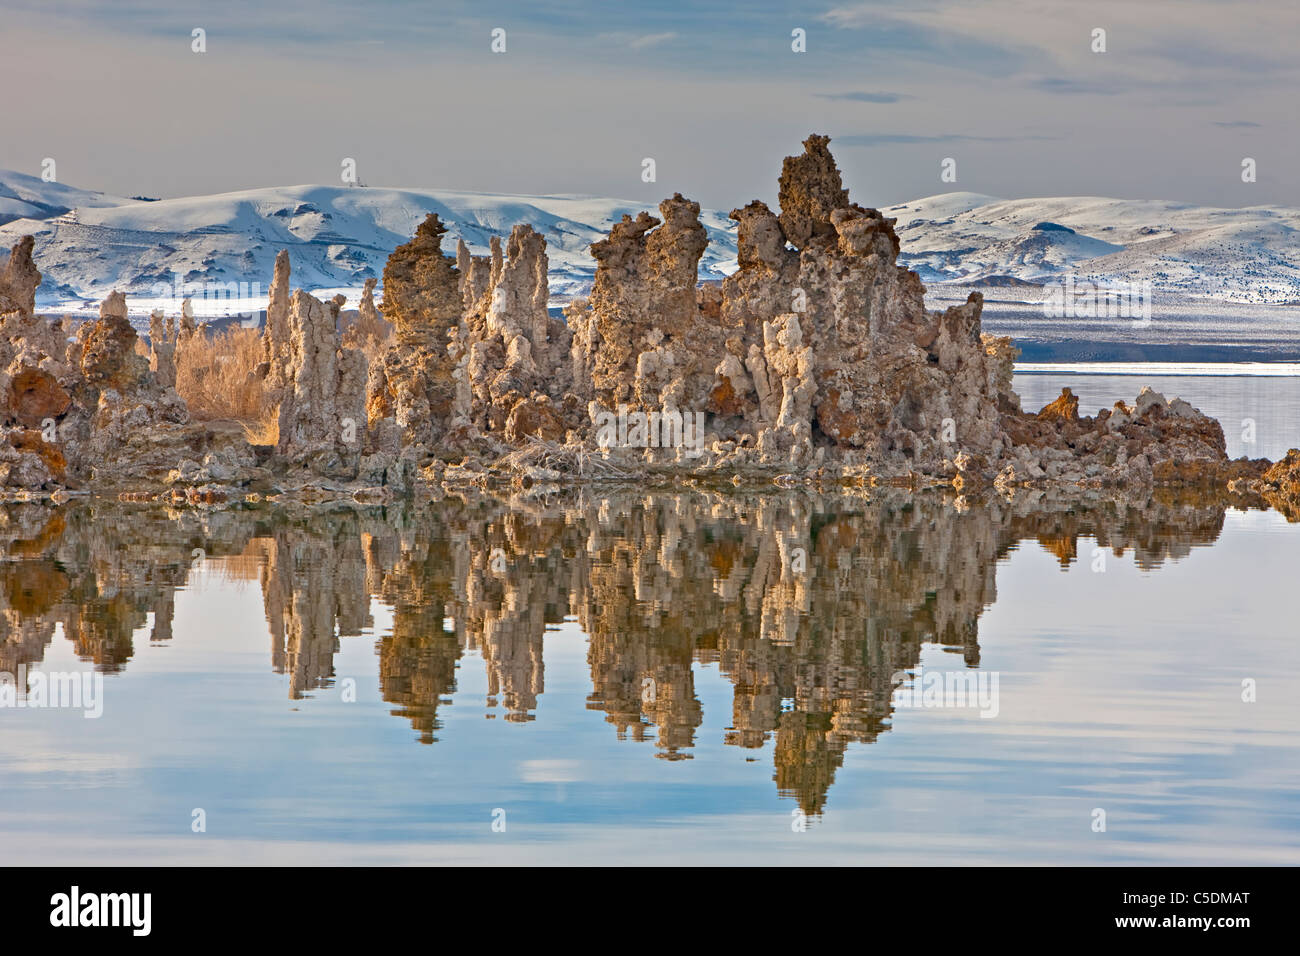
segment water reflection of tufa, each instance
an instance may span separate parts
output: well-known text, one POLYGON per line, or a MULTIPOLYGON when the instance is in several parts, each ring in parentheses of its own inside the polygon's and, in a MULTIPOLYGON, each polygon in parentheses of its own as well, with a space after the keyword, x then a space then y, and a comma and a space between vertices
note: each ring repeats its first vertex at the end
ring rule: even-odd
POLYGON ((549 503, 483 497, 396 508, 331 506, 205 511, 100 503, 56 507, 33 503, 0 506, 0 671, 41 662, 59 624, 80 657, 105 672, 122 671, 133 655, 135 637, 151 623, 150 640, 171 641, 175 592, 210 575, 259 585, 271 639, 271 664, 296 699, 333 685, 340 640, 372 630, 372 601, 390 608, 393 624, 376 642, 381 697, 429 743, 437 739, 439 708, 452 703, 458 663, 470 651, 485 662, 490 708, 499 700, 508 721, 532 720, 544 687, 543 642, 547 629, 572 619, 588 637, 589 709, 601 712, 621 739, 651 740, 662 759, 687 759, 705 717, 695 689, 696 664, 714 664, 734 688, 726 744, 753 749, 773 744, 777 788, 809 813, 819 813, 849 743, 869 743, 890 726, 894 673, 917 666, 923 644, 936 644, 977 668, 979 616, 995 599, 996 562, 1022 540, 1036 540, 1065 566, 1088 558, 1081 537, 1151 569, 1216 540, 1223 524, 1224 504, 1165 495, 1138 501, 1034 495, 967 508, 939 499, 881 494, 868 498, 800 493, 744 496, 689 493, 582 495, 549 503))

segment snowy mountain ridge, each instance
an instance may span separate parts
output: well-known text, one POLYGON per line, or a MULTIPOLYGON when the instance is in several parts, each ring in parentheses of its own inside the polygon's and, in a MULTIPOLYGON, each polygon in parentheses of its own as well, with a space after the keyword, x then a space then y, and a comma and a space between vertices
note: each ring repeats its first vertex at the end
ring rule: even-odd
POLYGON ((1241 303, 1300 303, 1300 209, 1284 207, 1213 208, 1162 200, 1127 200, 1096 197, 1065 197, 1007 200, 967 193, 952 193, 892 206, 882 211, 895 218, 902 246, 900 262, 917 271, 928 284, 1006 284, 1004 278, 1048 284, 1071 272, 1076 280, 1104 285, 1149 282, 1158 293, 1241 303))
MULTIPOLYGON (((301 185, 154 201, 107 196, 0 170, 0 244, 6 247, 26 233, 36 236, 35 259, 45 278, 39 294, 42 308, 69 311, 91 306, 115 287, 145 301, 183 283, 246 283, 255 299, 268 286, 277 250, 289 248, 295 284, 314 291, 357 290, 368 277, 380 277, 389 252, 409 237, 428 212, 436 212, 449 230, 444 249, 453 254, 456 238, 463 238, 476 255, 486 254, 490 235, 507 236, 514 223, 528 223, 546 237, 553 294, 558 300, 587 291, 596 266, 588 250, 624 214, 657 210, 637 201, 581 196, 525 196, 448 190, 301 185)), ((973 193, 947 193, 889 207, 884 214, 895 217, 902 245, 901 263, 915 270, 940 297, 963 296, 967 287, 1044 285, 1068 276, 1105 285, 1149 281, 1158 292, 1236 303, 1300 303, 1300 208, 1219 209, 1174 202, 1078 197, 1005 200, 973 193)), ((737 269, 735 224, 719 209, 700 212, 711 242, 700 265, 701 280, 719 280, 737 269)), ((1030 287, 1016 293, 1034 302, 1044 293, 1030 287)))

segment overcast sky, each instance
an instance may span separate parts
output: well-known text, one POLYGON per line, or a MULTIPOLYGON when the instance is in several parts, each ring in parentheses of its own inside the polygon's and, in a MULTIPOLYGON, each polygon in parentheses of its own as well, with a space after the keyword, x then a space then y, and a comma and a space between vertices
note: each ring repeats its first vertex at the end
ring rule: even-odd
POLYGON ((1300 203, 1296 96, 1300 86, 1300 4, 1293 0, 887 0, 804 3, 662 0, 656 3, 536 2, 361 0, 1 0, 0 77, 6 91, 0 166, 39 175, 44 157, 55 158, 60 182, 119 194, 167 197, 273 185, 339 182, 341 161, 352 156, 364 183, 523 193, 586 193, 652 201, 677 191, 724 211, 756 198, 773 201, 780 162, 811 131, 828 133, 854 200, 876 206, 959 189, 1001 196, 1084 195, 1171 199, 1228 206, 1300 203), (1240 165, 1247 156, 1257 161, 1257 182, 1243 184, 1240 165), (940 181, 941 161, 956 159, 956 183, 940 181), (655 158, 657 182, 642 183, 642 159, 655 158), (206 30, 206 53, 191 52, 193 29, 206 30), (505 29, 506 52, 491 52, 493 29, 505 29), (792 51, 794 29, 806 31, 806 53, 792 51), (1106 53, 1092 52, 1096 28, 1105 29, 1106 53))

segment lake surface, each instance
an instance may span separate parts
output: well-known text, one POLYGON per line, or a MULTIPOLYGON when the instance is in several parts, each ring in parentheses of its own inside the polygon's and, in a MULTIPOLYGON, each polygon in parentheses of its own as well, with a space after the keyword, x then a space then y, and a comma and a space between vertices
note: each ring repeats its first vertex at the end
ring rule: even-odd
MULTIPOLYGON (((1168 363, 1211 362, 1300 362, 1300 305, 1277 305, 1204 300, 1155 294, 1149 322, 1119 317, 1044 316, 1040 290, 1025 295, 1038 301, 1017 301, 1016 290, 987 290, 981 320, 983 332, 1014 337, 1025 362, 1127 362, 1146 361, 1168 363)), ((946 289, 939 285, 927 298, 928 307, 940 309, 964 300, 970 289, 946 289)))
POLYGON ((0 672, 102 674, 99 709, 0 707, 0 851, 6 865, 136 863, 1189 863, 1300 863, 1300 655, 1294 598, 1300 527, 1268 512, 1166 494, 1125 502, 1025 495, 973 505, 885 490, 873 495, 586 492, 559 500, 473 498, 394 507, 259 507, 207 512, 113 503, 0 506, 0 672))

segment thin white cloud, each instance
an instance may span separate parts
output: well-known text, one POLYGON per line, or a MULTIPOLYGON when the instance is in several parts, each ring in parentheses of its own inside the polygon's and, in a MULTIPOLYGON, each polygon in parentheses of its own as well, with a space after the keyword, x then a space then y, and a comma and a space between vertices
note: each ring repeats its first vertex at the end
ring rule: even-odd
POLYGON ((674 32, 662 32, 664 33, 649 34, 637 37, 628 44, 635 49, 643 49, 661 44, 677 38, 678 34, 674 32))
POLYGON ((639 34, 624 32, 609 32, 597 35, 596 40, 609 45, 622 46, 637 50, 650 48, 662 45, 678 38, 678 32, 664 32, 645 34, 639 34))

